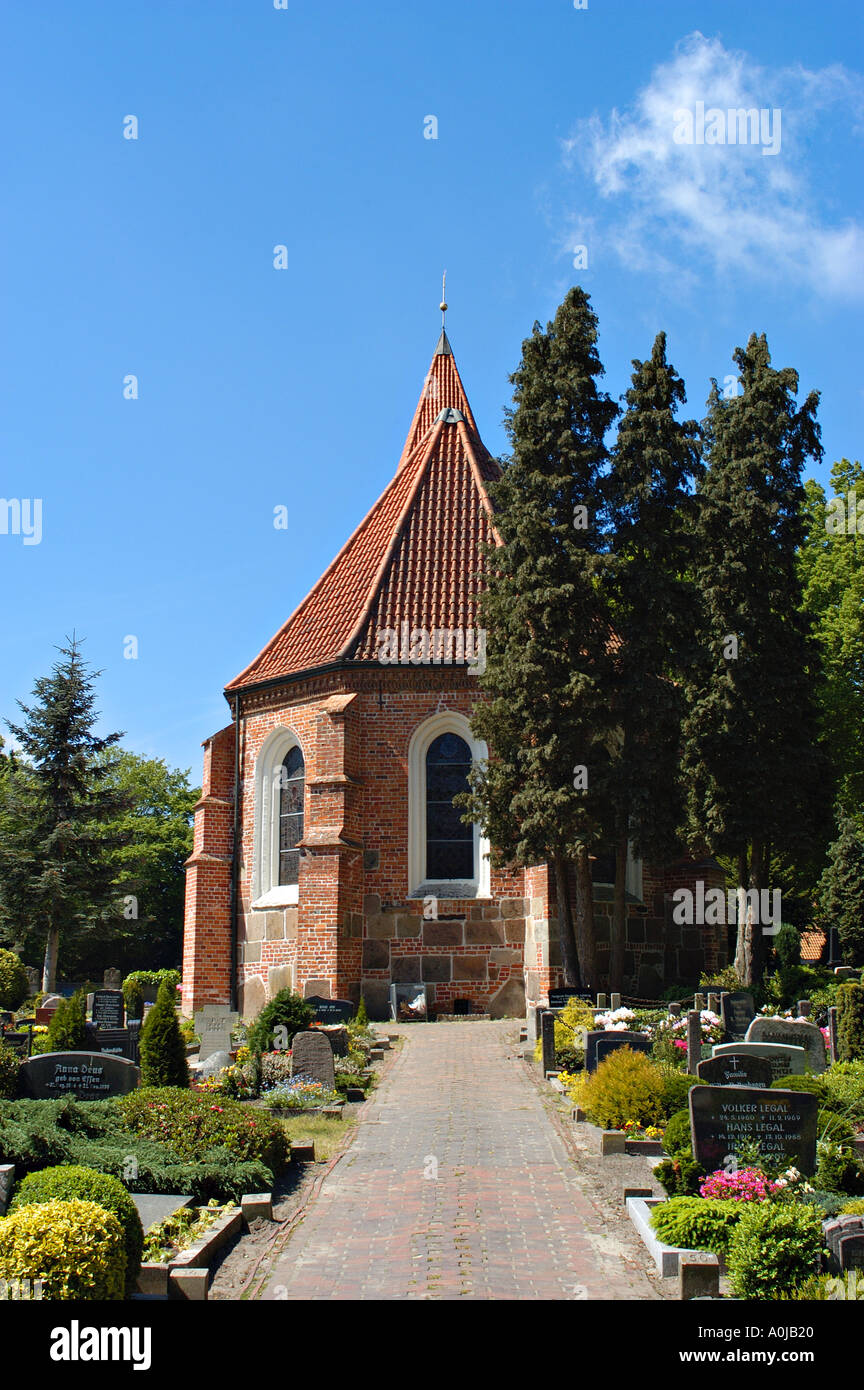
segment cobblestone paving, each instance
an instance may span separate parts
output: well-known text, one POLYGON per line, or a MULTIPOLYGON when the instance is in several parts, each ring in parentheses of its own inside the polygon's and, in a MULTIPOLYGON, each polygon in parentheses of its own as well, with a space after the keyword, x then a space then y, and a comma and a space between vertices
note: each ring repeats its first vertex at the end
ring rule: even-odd
POLYGON ((316 1201, 275 1262, 263 1299, 654 1299, 659 1293, 641 1263, 607 1230, 601 1213, 584 1195, 567 1148, 546 1113, 540 1096, 514 1052, 514 1022, 418 1025, 404 1029, 405 1040, 367 1110, 354 1143, 326 1179, 316 1201))

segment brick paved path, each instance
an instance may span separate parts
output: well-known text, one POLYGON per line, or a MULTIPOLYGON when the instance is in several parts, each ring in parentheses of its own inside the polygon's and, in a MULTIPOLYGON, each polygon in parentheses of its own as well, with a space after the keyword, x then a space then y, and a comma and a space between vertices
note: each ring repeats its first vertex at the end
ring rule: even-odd
POLYGON ((262 1298, 269 1299, 649 1299, 659 1297, 641 1262, 636 1264, 605 1229, 602 1216, 581 1192, 576 1171, 522 1063, 513 1056, 514 1023, 476 1022, 407 1027, 404 1043, 366 1111, 353 1144, 325 1180, 320 1195, 275 1262, 262 1298))

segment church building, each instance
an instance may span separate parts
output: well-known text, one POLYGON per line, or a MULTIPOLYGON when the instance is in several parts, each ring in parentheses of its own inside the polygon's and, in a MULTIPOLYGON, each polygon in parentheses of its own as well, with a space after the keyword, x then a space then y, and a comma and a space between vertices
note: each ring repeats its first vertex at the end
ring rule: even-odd
MULTIPOLYGON (((249 1019, 281 988, 357 1002, 363 995, 371 1018, 389 1018, 391 990, 410 1007, 425 995, 429 1017, 470 1011, 498 1017, 521 1016, 561 981, 552 866, 492 869, 480 828, 463 825, 451 799, 466 786, 471 763, 488 755, 469 727, 486 650, 474 597, 483 544, 493 538, 493 509, 486 489, 500 469, 483 444, 446 333, 442 330, 393 479, 306 598, 263 650, 224 688, 232 722, 205 742, 202 796, 195 811, 194 850, 187 864, 182 1008, 233 1003, 249 1019)), ((726 962, 725 929, 673 923, 671 893, 700 879, 707 887, 723 886, 722 873, 713 862, 658 867, 633 860, 629 866, 625 986, 635 997, 657 997, 667 981, 691 981, 726 962)), ((602 976, 608 957, 612 891, 607 860, 595 860, 598 963, 602 976)))

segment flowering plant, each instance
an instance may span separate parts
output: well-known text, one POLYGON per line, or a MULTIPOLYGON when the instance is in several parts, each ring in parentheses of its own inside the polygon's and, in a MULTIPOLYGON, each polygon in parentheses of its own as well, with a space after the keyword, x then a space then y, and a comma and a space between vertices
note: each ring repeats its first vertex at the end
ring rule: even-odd
POLYGON ((765 1201, 779 1190, 777 1182, 770 1179, 758 1168, 743 1168, 731 1173, 721 1169, 707 1176, 699 1188, 701 1197, 712 1199, 726 1199, 738 1201, 765 1201))
MULTIPOLYGON (((687 1050, 687 1017, 670 1014, 657 1027, 657 1033, 666 1033, 677 1048, 687 1050)), ((701 1041, 705 1044, 722 1042, 724 1034, 721 1017, 713 1011, 706 1009, 700 1011, 700 1021, 701 1041)))
POLYGON ((318 1108, 332 1104, 339 1099, 337 1092, 327 1089, 321 1082, 303 1074, 299 1074, 275 1085, 262 1096, 262 1103, 269 1109, 275 1110, 310 1109, 318 1108))
POLYGON ((658 1141, 663 1138, 664 1128, 654 1125, 642 1126, 637 1121, 629 1120, 623 1126, 623 1131, 628 1139, 641 1139, 658 1141))
POLYGON ((608 1010, 595 1016, 595 1028, 610 1031, 630 1031, 632 1024, 636 1017, 633 1011, 625 1007, 620 1007, 615 1010, 608 1010))

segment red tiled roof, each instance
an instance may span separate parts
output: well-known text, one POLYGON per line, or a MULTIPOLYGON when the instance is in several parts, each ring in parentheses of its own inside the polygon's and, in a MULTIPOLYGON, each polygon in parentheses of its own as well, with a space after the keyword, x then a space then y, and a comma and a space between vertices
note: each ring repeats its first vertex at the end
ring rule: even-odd
POLYGON ((484 485, 499 475, 498 465, 482 444, 446 335, 442 332, 394 478, 307 597, 252 663, 225 687, 230 692, 341 660, 375 661, 379 628, 400 630, 403 622, 430 632, 438 627, 468 631, 477 625, 475 594, 481 544, 492 536, 492 509, 484 485), (446 410, 460 413, 456 416, 440 418, 446 410))
POLYGON ((817 962, 821 960, 827 941, 825 932, 821 930, 802 931, 801 938, 801 944, 800 957, 802 961, 812 961, 817 962))

